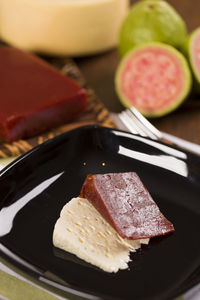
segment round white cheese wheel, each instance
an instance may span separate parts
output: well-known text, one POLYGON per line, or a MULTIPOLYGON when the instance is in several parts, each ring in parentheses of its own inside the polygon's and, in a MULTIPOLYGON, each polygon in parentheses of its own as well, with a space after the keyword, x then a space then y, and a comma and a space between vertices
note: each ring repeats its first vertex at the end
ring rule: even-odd
POLYGON ((0 0, 0 30, 1 38, 10 44, 26 50, 52 55, 61 55, 78 56, 92 54, 104 51, 116 46, 118 39, 119 29, 123 19, 127 13, 129 5, 129 0, 0 0))

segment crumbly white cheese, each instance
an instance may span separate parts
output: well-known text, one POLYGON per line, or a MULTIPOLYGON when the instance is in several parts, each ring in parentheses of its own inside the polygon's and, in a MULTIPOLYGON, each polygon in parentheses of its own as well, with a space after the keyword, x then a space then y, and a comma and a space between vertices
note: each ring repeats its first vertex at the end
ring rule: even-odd
POLYGON ((0 27, 1 39, 13 45, 23 49, 53 55, 66 55, 73 56, 90 54, 104 51, 113 47, 117 44, 120 26, 128 10, 128 6, 129 0, 38 0, 0 0, 0 27))
POLYGON ((64 206, 61 212, 60 218, 56 222, 53 234, 53 244, 57 247, 74 254, 80 258, 108 272, 116 272, 120 269, 126 269, 130 260, 130 251, 133 252, 140 248, 141 244, 148 244, 149 239, 135 240, 122 239, 116 231, 100 214, 87 199, 79 198, 74 198, 64 206))

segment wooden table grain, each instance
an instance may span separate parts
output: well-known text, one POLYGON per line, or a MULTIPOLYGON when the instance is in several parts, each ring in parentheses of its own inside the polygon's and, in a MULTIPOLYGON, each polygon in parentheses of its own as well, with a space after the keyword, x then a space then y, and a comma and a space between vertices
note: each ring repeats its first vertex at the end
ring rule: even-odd
MULTIPOLYGON (((114 49, 105 53, 93 56, 75 59, 87 81, 94 89, 99 97, 110 111, 118 112, 122 110, 123 108, 119 101, 114 89, 114 77, 115 71, 120 59, 116 49, 114 49)), ((164 117, 156 119, 151 119, 151 121, 158 129, 196 143, 200 144, 200 95, 191 94, 182 106, 174 112, 164 117)), ((200 26, 200 0, 169 0, 168 2, 172 4, 182 16, 185 20, 188 28, 188 32, 190 32, 197 27, 200 26)), ((136 1, 132 1, 133 4, 136 1)))

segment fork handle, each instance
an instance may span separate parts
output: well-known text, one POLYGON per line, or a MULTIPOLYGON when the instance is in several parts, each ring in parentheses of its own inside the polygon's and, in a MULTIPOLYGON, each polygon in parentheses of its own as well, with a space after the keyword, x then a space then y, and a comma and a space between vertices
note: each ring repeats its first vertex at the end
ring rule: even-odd
POLYGON ((191 152, 195 154, 200 156, 200 145, 190 142, 175 136, 171 135, 167 133, 162 132, 162 139, 161 139, 166 145, 166 143, 172 146, 174 146, 180 149, 180 148, 189 152, 191 152))

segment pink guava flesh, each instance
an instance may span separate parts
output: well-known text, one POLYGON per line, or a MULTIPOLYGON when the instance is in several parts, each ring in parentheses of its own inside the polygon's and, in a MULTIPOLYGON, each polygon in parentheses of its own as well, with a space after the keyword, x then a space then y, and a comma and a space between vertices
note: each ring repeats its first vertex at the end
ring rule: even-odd
POLYGON ((150 47, 136 51, 130 55, 126 62, 123 70, 121 73, 121 77, 120 81, 122 85, 121 88, 123 93, 130 103, 132 105, 142 111, 150 113, 161 110, 168 106, 180 97, 184 88, 185 79, 183 73, 183 68, 179 60, 172 52, 167 49, 161 48, 152 48, 150 47))
POLYGON ((199 34, 196 35, 193 42, 192 49, 193 49, 192 52, 192 57, 194 64, 195 70, 198 77, 200 78, 200 32, 199 30, 199 34))

